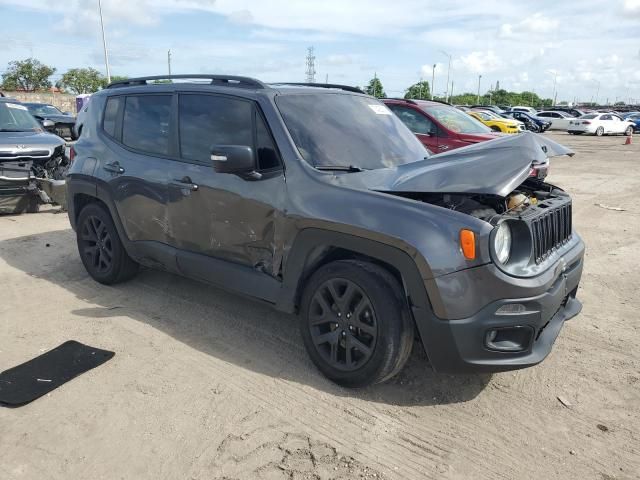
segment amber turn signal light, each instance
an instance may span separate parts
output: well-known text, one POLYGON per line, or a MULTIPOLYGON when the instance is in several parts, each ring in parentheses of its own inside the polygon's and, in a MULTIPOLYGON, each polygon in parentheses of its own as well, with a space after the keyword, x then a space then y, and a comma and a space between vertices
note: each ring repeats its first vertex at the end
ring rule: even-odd
POLYGON ((472 230, 462 229, 460 232, 460 243, 461 249, 465 258, 469 260, 472 260, 476 258, 476 247, 475 234, 472 230))

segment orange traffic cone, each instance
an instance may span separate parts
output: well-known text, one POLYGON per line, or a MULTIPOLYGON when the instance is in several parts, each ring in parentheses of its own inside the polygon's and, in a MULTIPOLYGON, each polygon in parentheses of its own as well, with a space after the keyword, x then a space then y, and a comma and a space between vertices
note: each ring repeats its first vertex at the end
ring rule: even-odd
POLYGON ((632 144, 632 134, 628 136, 627 135, 624 145, 628 145, 632 144))

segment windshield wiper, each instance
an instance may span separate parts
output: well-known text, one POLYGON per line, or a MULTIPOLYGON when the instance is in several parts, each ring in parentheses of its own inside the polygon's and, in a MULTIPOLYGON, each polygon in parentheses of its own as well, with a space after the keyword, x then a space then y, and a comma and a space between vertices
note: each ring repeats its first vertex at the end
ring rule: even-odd
POLYGON ((332 171, 358 172, 362 172, 366 169, 356 166, 352 165, 347 166, 343 165, 320 165, 314 167, 319 170, 332 171))

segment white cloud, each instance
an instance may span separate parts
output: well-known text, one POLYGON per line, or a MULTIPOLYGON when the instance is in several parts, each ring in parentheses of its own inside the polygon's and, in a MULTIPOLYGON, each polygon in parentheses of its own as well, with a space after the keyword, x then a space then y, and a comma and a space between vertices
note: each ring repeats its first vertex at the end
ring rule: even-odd
POLYGON ((504 62, 492 49, 487 51, 474 51, 466 55, 461 56, 454 64, 457 67, 461 67, 474 74, 481 74, 494 72, 503 66, 504 62))
POLYGON ((640 16, 640 0, 625 0, 623 5, 623 9, 625 13, 640 16))

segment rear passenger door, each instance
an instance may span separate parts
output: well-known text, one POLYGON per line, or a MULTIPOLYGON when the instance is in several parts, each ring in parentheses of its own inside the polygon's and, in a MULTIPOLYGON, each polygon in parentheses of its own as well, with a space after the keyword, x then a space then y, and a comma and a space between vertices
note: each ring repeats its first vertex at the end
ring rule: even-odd
MULTIPOLYGON (((101 133, 106 139, 96 151, 98 163, 96 174, 99 178, 98 193, 101 198, 112 199, 127 237, 133 242, 146 242, 142 247, 168 242, 167 199, 167 157, 171 155, 171 126, 172 93, 135 95, 109 96, 105 104, 101 133)), ((165 263, 160 258, 150 258, 160 263, 165 263)))
POLYGON ((179 161, 172 161, 169 168, 169 211, 172 245, 179 249, 178 262, 180 269, 189 276, 211 280, 205 276, 216 272, 203 272, 201 256, 227 261, 275 276, 279 268, 279 223, 283 215, 285 192, 284 174, 281 161, 270 132, 258 106, 252 101, 242 98, 223 95, 195 93, 180 93, 177 112, 179 161), (239 145, 252 147, 256 155, 258 175, 254 179, 242 178, 236 175, 216 172, 210 159, 212 145, 239 145))

